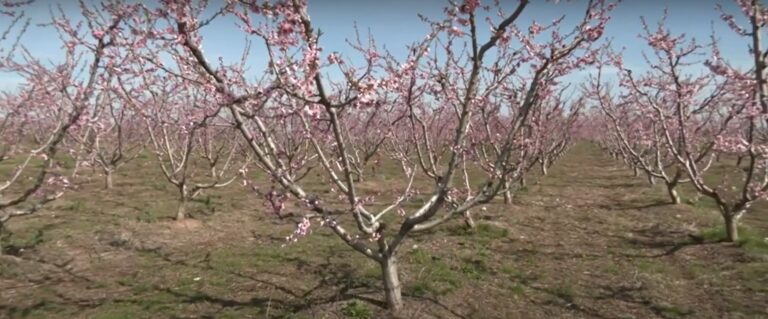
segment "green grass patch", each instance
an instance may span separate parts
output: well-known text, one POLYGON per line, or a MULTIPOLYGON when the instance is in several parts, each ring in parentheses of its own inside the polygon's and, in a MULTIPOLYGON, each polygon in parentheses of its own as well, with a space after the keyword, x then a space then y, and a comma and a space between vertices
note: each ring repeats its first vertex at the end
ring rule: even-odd
MULTIPOLYGON (((524 285, 527 285, 537 280, 541 279, 540 275, 535 273, 522 271, 523 269, 509 265, 503 265, 500 270, 502 274, 506 275, 510 280, 520 283, 524 285)), ((528 267, 524 268, 529 270, 534 269, 533 267, 528 267)))
POLYGON ((451 236, 455 236, 468 237, 468 238, 484 247, 491 243, 492 241, 508 237, 509 233, 507 229, 490 224, 484 223, 479 223, 473 228, 468 228, 462 224, 460 225, 452 225, 446 228, 446 232, 451 236))
POLYGON ((11 236, 11 234, 4 231, 0 237, 0 243, 2 246, 2 253, 16 254, 22 249, 30 249, 46 241, 44 229, 37 229, 23 236, 11 236))
MULTIPOLYGON (((755 255, 768 255, 768 239, 761 237, 759 234, 748 227, 742 226, 738 227, 739 238, 737 242, 747 253, 755 255)), ((726 240, 727 236, 724 226, 721 225, 713 227, 701 231, 699 235, 702 238, 707 241, 712 241, 717 242, 726 240)))
POLYGON ((480 259, 476 259, 464 258, 461 266, 460 267, 460 271, 467 277, 475 280, 479 280, 489 273, 489 268, 484 260, 480 259))
POLYGON ((563 283, 556 286, 552 289, 551 293, 558 298, 569 303, 573 303, 575 299, 575 290, 571 284, 563 283))
POLYGON ((479 274, 478 269, 473 266, 469 266, 465 269, 455 270, 447 263, 441 259, 433 257, 420 249, 416 249, 408 253, 407 258, 412 264, 421 266, 417 278, 407 284, 405 288, 405 292, 418 296, 424 296, 428 295, 441 296, 449 293, 462 286, 464 280, 468 274, 479 274))
POLYGON ((638 260, 635 264, 636 268, 641 272, 651 274, 658 274, 665 273, 670 270, 667 265, 659 261, 648 259, 638 260))
POLYGON ((611 265, 606 266, 604 270, 607 273, 611 274, 616 275, 620 274, 621 270, 617 265, 609 264, 611 265))
POLYGON ((342 306, 341 313, 348 318, 353 319, 369 319, 373 318, 373 314, 369 307, 365 304, 356 300, 354 300, 342 306))

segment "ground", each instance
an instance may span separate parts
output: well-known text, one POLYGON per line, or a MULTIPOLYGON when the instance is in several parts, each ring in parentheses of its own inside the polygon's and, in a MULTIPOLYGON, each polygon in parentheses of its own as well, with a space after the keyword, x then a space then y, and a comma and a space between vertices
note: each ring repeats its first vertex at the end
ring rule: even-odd
MULTIPOLYGON (((711 205, 683 191, 684 204, 669 205, 662 185, 652 186, 604 154, 594 144, 580 143, 552 168, 548 176, 529 179, 529 185, 517 194, 512 205, 494 203, 476 212, 478 228, 468 232, 457 219, 433 232, 411 237, 400 252, 400 267, 406 305, 405 318, 768 318, 768 213, 764 207, 758 207, 745 219, 745 240, 739 243, 722 243, 719 220, 711 205)), ((292 232, 295 220, 275 218, 264 212, 263 204, 245 189, 234 187, 197 199, 192 210, 195 220, 182 223, 172 222, 175 211, 174 193, 155 172, 150 159, 138 163, 146 173, 136 174, 136 168, 122 171, 113 190, 99 190, 100 179, 83 183, 83 191, 72 193, 38 215, 11 220, 5 256, 0 256, 0 317, 17 318, 377 318, 390 316, 381 306, 379 267, 347 248, 326 229, 316 228, 311 236, 285 246, 284 237, 292 232)))

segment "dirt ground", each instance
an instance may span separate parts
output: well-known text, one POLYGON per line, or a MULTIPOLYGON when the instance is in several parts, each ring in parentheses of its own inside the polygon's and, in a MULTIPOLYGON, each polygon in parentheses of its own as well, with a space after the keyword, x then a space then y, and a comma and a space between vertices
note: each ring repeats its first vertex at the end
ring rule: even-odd
MULTIPOLYGON (((409 238, 399 255, 407 318, 768 318, 768 212, 761 205, 745 219, 745 240, 738 244, 720 243, 719 219, 710 205, 691 199, 690 192, 684 192, 684 204, 669 205, 662 185, 652 186, 590 144, 576 145, 545 177, 529 179, 529 185, 515 196, 513 205, 495 203, 475 212, 479 227, 467 232, 459 219, 432 232, 409 238)), ((128 169, 116 179, 115 190, 99 190, 100 180, 95 179, 82 186, 93 191, 70 194, 38 215, 11 220, 6 256, 0 256, 0 317, 11 318, 380 318, 389 316, 382 307, 378 266, 347 248, 326 229, 316 228, 311 236, 284 247, 284 237, 293 231, 294 221, 277 219, 264 213, 263 204, 246 191, 235 187, 197 199, 193 210, 194 220, 181 224, 170 220, 176 210, 172 191, 155 173, 137 174, 128 169)), ((140 163, 148 173, 154 169, 151 164, 140 163)))

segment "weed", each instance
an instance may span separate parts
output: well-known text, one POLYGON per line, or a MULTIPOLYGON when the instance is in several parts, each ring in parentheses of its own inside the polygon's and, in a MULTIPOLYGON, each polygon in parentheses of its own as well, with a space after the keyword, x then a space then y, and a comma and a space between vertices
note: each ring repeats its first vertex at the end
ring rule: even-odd
POLYGON ((461 272, 469 278, 476 280, 482 279, 489 271, 488 267, 484 261, 479 259, 464 259, 462 264, 460 268, 461 272))
MULTIPOLYGON (((455 271, 446 262, 441 259, 431 257, 422 250, 417 249, 409 252, 409 258, 413 264, 421 265, 423 269, 418 278, 409 283, 405 290, 414 295, 421 296, 429 294, 437 296, 444 295, 452 291, 461 286, 461 276, 455 271)), ((468 267, 465 269, 461 269, 464 274, 478 273, 478 270, 468 267)))
POLYGON ((348 318, 357 319, 369 319, 373 316, 371 311, 366 304, 360 302, 356 300, 354 300, 344 305, 340 312, 348 318))
MULTIPOLYGON (((739 236, 739 240, 736 242, 747 252, 756 255, 768 255, 768 240, 760 236, 750 228, 741 226, 738 228, 739 236)), ((711 227, 700 232, 699 236, 707 241, 724 241, 727 236, 724 226, 711 227)))
POLYGON ((575 298, 575 292, 572 286, 567 284, 561 284, 557 286, 552 290, 552 294, 557 297, 569 303, 573 303, 573 302, 575 298))
POLYGON ((651 260, 639 260, 635 265, 639 271, 646 273, 650 273, 654 274, 663 273, 669 270, 667 266, 663 263, 651 260))
POLYGON ((517 296, 521 296, 525 294, 525 288, 523 285, 519 284, 513 284, 509 289, 512 294, 517 296))

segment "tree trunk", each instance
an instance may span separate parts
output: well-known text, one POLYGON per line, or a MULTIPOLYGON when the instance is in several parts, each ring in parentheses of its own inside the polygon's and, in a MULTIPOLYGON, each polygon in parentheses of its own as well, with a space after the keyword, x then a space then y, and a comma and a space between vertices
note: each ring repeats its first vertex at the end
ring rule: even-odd
POLYGON ((737 160, 736 166, 739 167, 741 166, 744 156, 739 156, 738 155, 737 160))
POLYGON ((105 189, 109 189, 108 190, 113 188, 113 175, 111 170, 105 170, 105 189))
POLYGON ((510 188, 510 183, 506 178, 503 183, 504 192, 503 190, 504 205, 505 204, 511 204, 512 200, 512 194, 510 188))
POLYGON ((465 225, 468 229, 474 229, 475 227, 475 223, 469 210, 468 210, 463 213, 463 214, 465 225))
POLYGON ((633 170, 634 172, 634 176, 637 177, 640 175, 639 169, 636 167, 634 167, 633 170))
POLYGON ((527 185, 525 177, 521 177, 520 181, 519 182, 520 186, 522 187, 526 187, 526 183, 527 185))
POLYGON ((667 183, 667 188, 672 204, 680 204, 681 201, 679 196, 676 190, 676 187, 677 183, 667 183))
POLYGON ((726 237, 726 242, 733 242, 738 241, 739 237, 738 232, 738 218, 730 213, 727 212, 722 214, 725 223, 726 237))
POLYGON ((649 184, 654 185, 656 184, 656 181, 653 175, 649 174, 647 174, 647 176, 649 184))
POLYGON ((180 198, 176 218, 177 221, 181 221, 183 220, 187 217, 186 210, 186 204, 187 200, 186 196, 182 195, 180 198))
POLYGON ((547 162, 546 160, 542 160, 541 165, 541 169, 542 175, 546 176, 548 174, 547 167, 547 162))
POLYGON ((403 304, 397 264, 396 256, 385 256, 383 261, 380 262, 384 283, 386 304, 388 309, 394 314, 400 313, 403 309, 403 304))
POLYGON ((79 154, 75 157, 74 162, 74 166, 70 175, 71 180, 76 178, 78 173, 79 173, 80 163, 80 156, 79 154))

